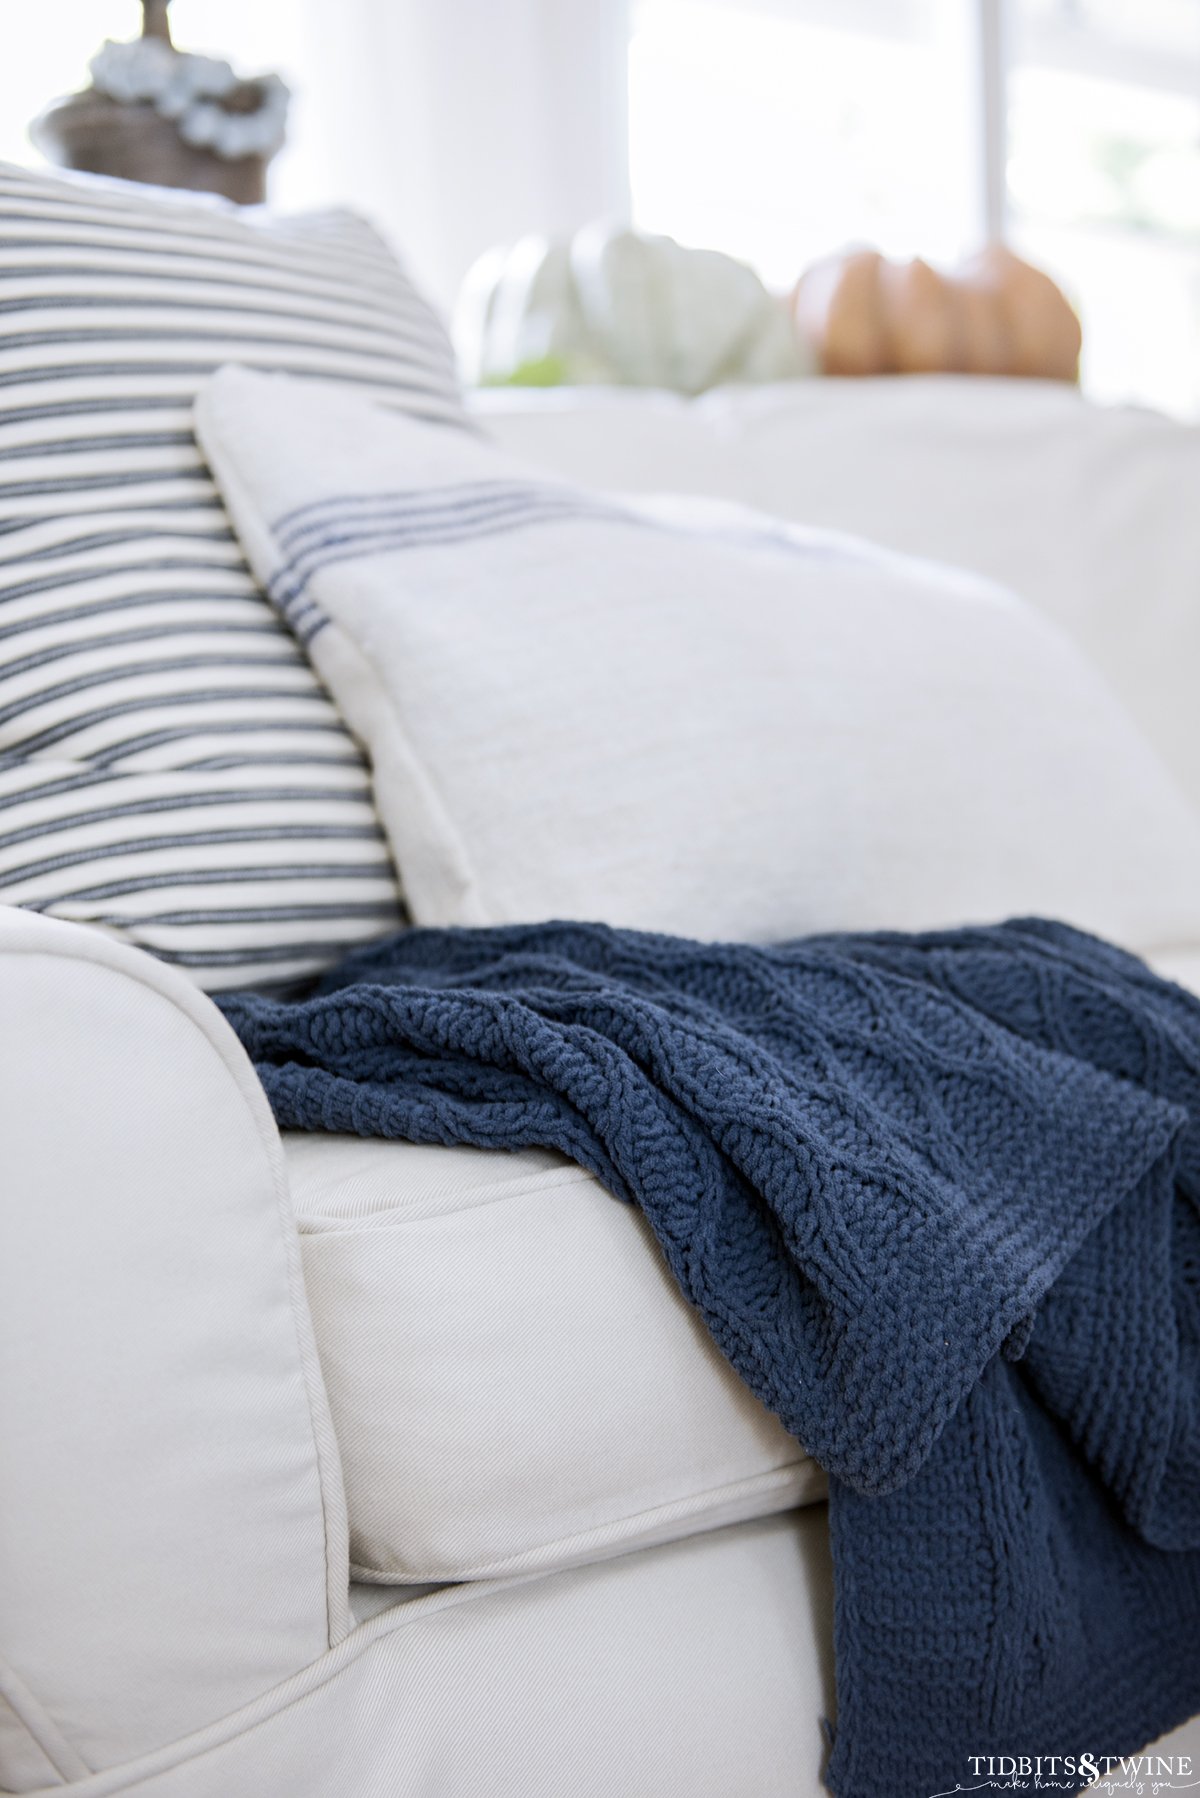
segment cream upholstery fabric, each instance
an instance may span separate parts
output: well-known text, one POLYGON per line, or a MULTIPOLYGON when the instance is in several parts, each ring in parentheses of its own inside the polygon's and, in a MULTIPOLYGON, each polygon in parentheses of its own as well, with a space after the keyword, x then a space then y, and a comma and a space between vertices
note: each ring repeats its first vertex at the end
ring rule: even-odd
POLYGON ((135 1792, 138 1798, 823 1798, 821 1721, 833 1705, 830 1659, 831 1593, 824 1506, 792 1516, 750 1523, 584 1569, 523 1581, 458 1587, 377 1615, 322 1660, 232 1718, 134 1766, 71 1786, 72 1798, 135 1792))
POLYGON ((244 1054, 215 1009, 183 976, 96 932, 6 909, 0 912, 0 1125, 3 1161, 0 1255, 0 1784, 24 1790, 44 1779, 47 1760, 63 1777, 125 1761, 241 1706, 322 1653, 347 1630, 344 1496, 315 1355, 276 1129, 244 1054))
MULTIPOLYGON (((786 1517, 745 1524, 596 1566, 546 1577, 458 1587, 378 1612, 336 1649, 237 1714, 132 1765, 53 1789, 79 1798, 465 1798, 827 1798, 819 1777, 825 1759, 821 1719, 833 1716, 832 1588, 823 1505, 786 1517)), ((1157 1743, 1158 1753, 1200 1757, 1200 1718, 1157 1743)), ((884 1766, 879 1790, 890 1790, 884 1766)))
POLYGON ((510 1154, 290 1133, 284 1139, 316 1332, 345 1472, 355 1578, 389 1582, 456 1580, 572 1565, 823 1497, 823 1475, 729 1368, 678 1291, 641 1213, 613 1199, 589 1173, 545 1151, 510 1154))
POLYGON ((1152 966, 1163 978, 1171 980, 1193 992, 1200 994, 1200 943, 1160 953, 1150 958, 1152 966))

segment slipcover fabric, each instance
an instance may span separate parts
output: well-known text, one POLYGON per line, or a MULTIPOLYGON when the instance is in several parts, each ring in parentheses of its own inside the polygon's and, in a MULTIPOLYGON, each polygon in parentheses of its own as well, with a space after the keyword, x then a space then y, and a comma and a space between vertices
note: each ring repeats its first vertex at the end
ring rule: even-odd
POLYGON ((66 1786, 73 1798, 244 1798, 557 1798, 790 1798, 819 1798, 830 1687, 828 1639, 832 1606, 824 1506, 792 1516, 746 1524, 598 1565, 546 1577, 464 1585, 379 1613, 334 1649, 240 1711, 153 1755, 66 1786))
POLYGON ((718 1355, 698 1316, 682 1301, 644 1217, 606 1192, 592 1174, 554 1154, 403 1144, 288 1132, 284 1138, 289 1184, 300 1230, 306 1284, 345 1475, 354 1578, 396 1583, 480 1578, 577 1564, 823 1497, 824 1476, 718 1355))
POLYGON ((323 1653, 348 1631, 346 1523, 338 1457, 315 1350, 277 1131, 244 1055, 213 1005, 176 971, 96 932, 0 907, 0 1534, 0 1788, 29 1789, 46 1757, 64 1778, 128 1761, 237 1709, 323 1653))

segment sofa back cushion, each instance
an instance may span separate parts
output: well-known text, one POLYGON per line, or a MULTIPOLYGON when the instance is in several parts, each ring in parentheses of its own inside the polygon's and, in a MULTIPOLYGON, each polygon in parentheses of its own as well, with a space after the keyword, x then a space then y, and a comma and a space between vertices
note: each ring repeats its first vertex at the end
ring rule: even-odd
POLYGON ((213 379, 197 403, 198 428, 253 563, 310 638, 313 656, 375 757, 381 805, 415 919, 440 925, 580 917, 703 937, 772 940, 824 929, 936 927, 1041 911, 1145 950, 1200 937, 1200 833, 1185 800, 1116 702, 1065 637, 1021 602, 981 581, 827 533, 802 531, 717 502, 621 500, 546 480, 463 433, 445 433, 285 379, 229 368, 213 379))
POLYGON ((128 185, 36 174, 3 165, 0 169, 0 901, 106 927, 174 962, 210 988, 301 976, 398 921, 395 875, 376 819, 364 757, 298 644, 253 581, 190 429, 196 387, 218 363, 241 361, 329 381, 444 424, 462 420, 450 350, 440 324, 370 227, 346 214, 284 220, 128 185))

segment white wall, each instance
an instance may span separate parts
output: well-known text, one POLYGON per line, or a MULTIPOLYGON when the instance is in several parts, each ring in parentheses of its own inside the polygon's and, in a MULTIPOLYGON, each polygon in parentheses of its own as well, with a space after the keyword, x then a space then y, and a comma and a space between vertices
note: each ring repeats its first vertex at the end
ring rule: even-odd
POLYGON ((444 304, 449 305, 467 268, 484 249, 527 231, 569 231, 595 217, 628 212, 625 0, 349 0, 335 7, 301 0, 306 40, 298 46, 296 148, 280 171, 277 196, 284 202, 349 197, 377 217, 444 304))

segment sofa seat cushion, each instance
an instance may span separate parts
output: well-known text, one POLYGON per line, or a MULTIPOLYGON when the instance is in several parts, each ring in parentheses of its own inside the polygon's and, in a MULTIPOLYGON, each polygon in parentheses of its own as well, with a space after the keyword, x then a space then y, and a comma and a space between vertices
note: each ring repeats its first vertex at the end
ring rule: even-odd
POLYGON ((503 1152, 293 1134, 284 1137, 314 1324, 345 1471, 355 1578, 392 1583, 461 1580, 574 1565, 815 1500, 824 1495, 824 1475, 720 1358, 699 1318, 681 1298, 642 1215, 611 1197, 588 1172, 547 1151, 503 1152))

